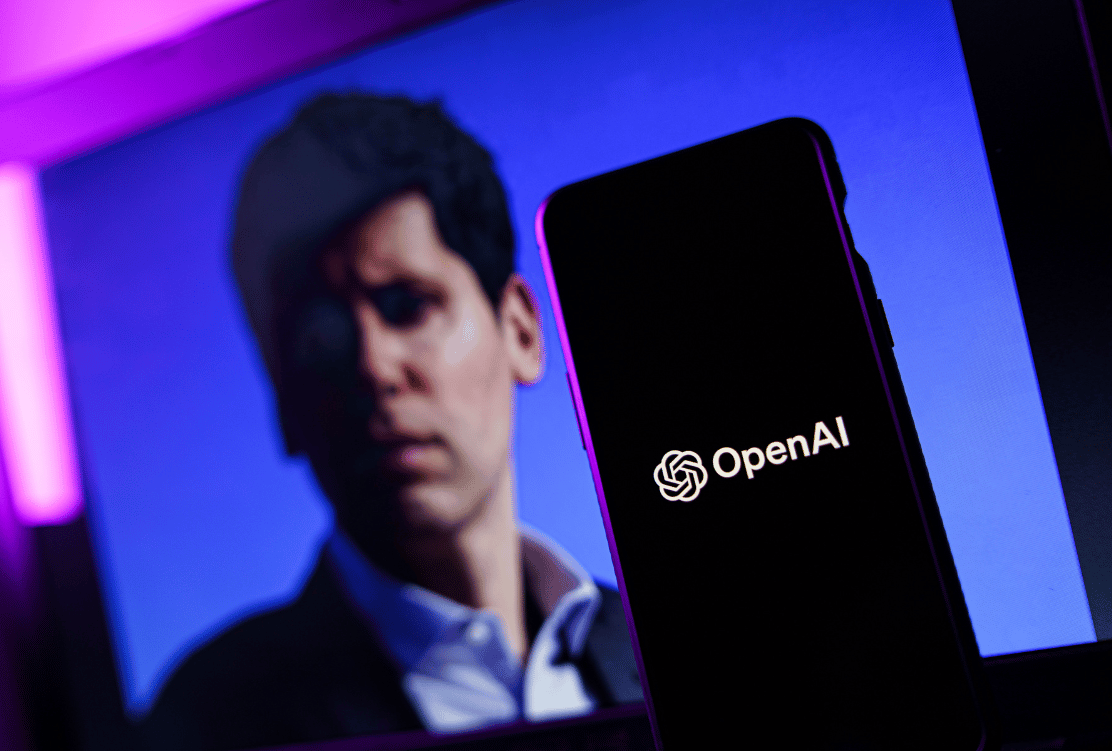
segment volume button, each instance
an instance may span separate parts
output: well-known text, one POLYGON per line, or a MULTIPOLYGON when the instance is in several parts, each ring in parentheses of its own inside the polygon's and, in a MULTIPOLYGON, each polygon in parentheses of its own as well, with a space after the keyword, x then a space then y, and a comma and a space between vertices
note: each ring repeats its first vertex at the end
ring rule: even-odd
POLYGON ((889 348, 894 348, 894 340, 882 301, 878 297, 876 300, 879 313, 879 322, 882 327, 882 334, 887 338, 885 342, 889 348))
POLYGON ((565 375, 569 390, 569 394, 571 398, 574 415, 575 413, 577 427, 579 431, 582 446, 584 451, 586 450, 584 434, 579 412, 575 405, 575 401, 574 390, 571 383, 570 376, 570 372, 566 371, 565 375))

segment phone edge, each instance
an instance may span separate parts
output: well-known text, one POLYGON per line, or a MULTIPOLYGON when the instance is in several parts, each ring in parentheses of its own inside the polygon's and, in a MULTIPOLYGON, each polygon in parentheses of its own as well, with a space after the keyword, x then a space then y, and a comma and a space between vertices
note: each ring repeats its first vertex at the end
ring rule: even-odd
MULTIPOLYGON (((992 709, 984 702, 990 698, 985 682, 973 673, 969 649, 973 647, 977 662, 981 659, 975 640, 970 645, 964 629, 960 627, 956 616, 952 585, 957 583, 957 593, 964 610, 964 598, 959 581, 950 582, 939 558, 939 543, 945 544, 945 550, 952 557, 939 514, 928 514, 905 434, 907 426, 902 424, 890 381, 891 376, 880 348, 854 256, 857 255, 847 233, 847 223, 831 182, 825 151, 829 150, 830 160, 835 159, 829 137, 816 124, 801 118, 792 118, 812 126, 818 133, 813 132, 811 127, 803 127, 814 147, 840 237, 880 376, 923 527, 931 554, 936 576, 942 590, 948 618, 959 651, 964 673, 976 706, 981 733, 980 741, 974 751, 986 751, 997 738, 991 721, 992 709), (938 530, 932 521, 938 515, 938 530)), ((895 377, 906 402, 897 369, 895 377)), ((840 195, 845 195, 844 186, 840 195)), ((906 410, 910 416, 910 406, 906 410)))
POLYGON ((544 231, 544 218, 546 210, 554 194, 546 197, 536 212, 534 227, 547 289, 549 294, 566 369, 576 416, 587 455, 598 500, 620 595, 637 666, 656 751, 664 751, 637 633, 631 613, 620 559, 618 555, 589 427, 586 418, 576 372, 544 231))

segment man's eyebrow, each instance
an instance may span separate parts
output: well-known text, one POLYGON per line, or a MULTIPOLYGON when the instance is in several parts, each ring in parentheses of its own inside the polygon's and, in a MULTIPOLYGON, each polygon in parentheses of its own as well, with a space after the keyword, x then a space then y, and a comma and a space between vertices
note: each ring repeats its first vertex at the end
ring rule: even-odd
POLYGON ((387 282, 374 284, 367 282, 356 274, 348 276, 348 289, 371 298, 386 292, 400 289, 419 296, 438 298, 442 297, 443 291, 442 286, 409 275, 399 276, 387 282))

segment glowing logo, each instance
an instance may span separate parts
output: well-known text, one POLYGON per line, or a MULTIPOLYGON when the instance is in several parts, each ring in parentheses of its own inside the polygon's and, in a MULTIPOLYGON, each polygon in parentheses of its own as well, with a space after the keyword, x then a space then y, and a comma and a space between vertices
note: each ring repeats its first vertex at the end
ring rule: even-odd
POLYGON ((654 479, 663 497, 667 500, 689 502, 695 499, 707 481, 707 473, 698 454, 691 451, 672 450, 666 453, 654 472, 654 479))

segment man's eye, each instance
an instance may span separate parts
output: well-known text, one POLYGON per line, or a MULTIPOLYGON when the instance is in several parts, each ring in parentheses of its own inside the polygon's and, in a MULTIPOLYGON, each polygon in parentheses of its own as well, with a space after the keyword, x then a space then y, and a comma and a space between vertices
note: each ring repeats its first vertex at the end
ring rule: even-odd
POLYGON ((293 364, 303 373, 330 374, 334 376, 351 370, 356 359, 358 346, 354 325, 349 311, 342 302, 326 298, 320 298, 304 306, 297 318, 289 342, 292 346, 293 364))
POLYGON ((376 290, 371 296, 372 302, 389 325, 405 327, 418 324, 423 318, 428 308, 430 301, 428 297, 415 291, 406 285, 393 285, 376 290))

